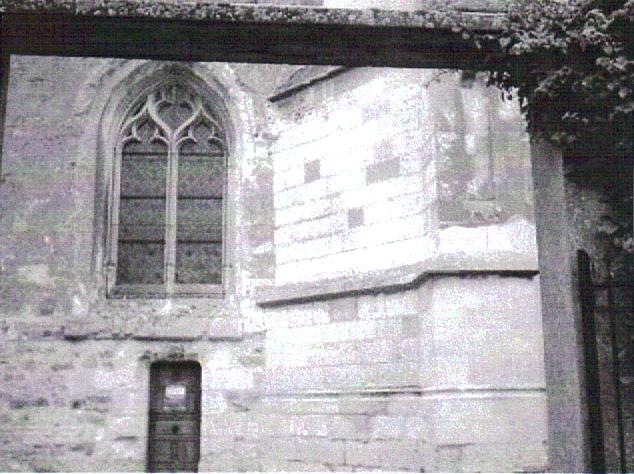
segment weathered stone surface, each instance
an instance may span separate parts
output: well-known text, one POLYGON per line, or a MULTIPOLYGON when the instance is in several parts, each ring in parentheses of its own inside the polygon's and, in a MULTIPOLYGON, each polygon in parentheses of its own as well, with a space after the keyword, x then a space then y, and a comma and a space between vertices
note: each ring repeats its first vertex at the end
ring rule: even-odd
POLYGON ((353 297, 354 298, 335 299, 337 300, 330 301, 328 310, 331 322, 352 321, 358 318, 357 299, 353 297))
POLYGON ((85 319, 70 319, 65 322, 63 330, 63 334, 66 339, 77 340, 98 337, 112 337, 112 330, 111 325, 108 321, 101 319, 83 320, 85 319))
POLYGON ((128 329, 136 339, 155 340, 196 340, 208 333, 209 324, 208 320, 195 317, 181 317, 172 319, 168 324, 161 324, 161 318, 153 318, 134 325, 128 329))
MULTIPOLYGON (((433 221, 433 162, 425 147, 402 146, 414 142, 426 102, 410 108, 408 100, 418 100, 420 72, 400 72, 399 87, 373 69, 338 75, 270 105, 266 99, 292 68, 222 64, 158 65, 144 61, 13 57, 1 197, 0 249, 2 314, 0 328, 0 468, 6 470, 144 470, 147 450, 148 383, 151 364, 157 361, 198 361, 202 369, 201 470, 428 470, 450 465, 452 445, 463 443, 455 469, 503 466, 508 471, 543 465, 543 390, 534 257, 525 247, 450 255, 435 254, 421 263, 417 257, 436 247, 396 241, 383 248, 380 232, 417 234, 433 221), (205 297, 146 298, 143 294, 106 298, 104 275, 108 177, 113 176, 104 163, 112 151, 94 131, 117 121, 108 104, 154 73, 173 69, 220 86, 234 126, 236 147, 231 190, 225 294, 205 297), (291 245, 347 231, 347 212, 361 195, 367 200, 362 224, 367 230, 347 237, 346 245, 360 253, 338 265, 355 271, 349 276, 283 286, 276 244, 291 245), (400 189, 388 180, 374 183, 371 192, 358 192, 355 186, 366 187, 364 167, 374 159, 375 143, 358 152, 359 164, 345 159, 345 153, 325 154, 328 148, 346 152, 370 135, 365 126, 389 128, 399 139, 377 147, 391 157, 400 156, 400 189), (329 120, 313 121, 330 90, 357 98, 330 104, 329 120), (314 158, 320 161, 319 179, 304 184, 304 163, 314 158), (269 258, 266 272, 253 267, 253 255, 269 258), (490 453, 497 444, 513 455, 504 460, 490 453), (274 209, 277 200, 311 203, 274 209), (387 271, 360 272, 379 261, 387 271), (360 178, 351 184, 336 175, 354 173, 360 178), (522 445, 521 429, 528 431, 531 444, 522 445), (394 98, 372 93, 377 84, 394 98), (389 260, 392 251, 403 259, 402 266, 389 260), (344 200, 337 186, 351 185, 344 200), (289 155, 280 143, 299 147, 289 155), (302 195, 293 188, 313 186, 302 195), (521 426, 513 424, 514 414, 521 417, 521 426), (350 123, 359 129, 348 135, 350 123)), ((476 235, 498 246, 503 232, 496 228, 476 235)), ((296 280, 310 269, 300 257, 296 280)))
POLYGON ((412 12, 348 9, 303 8, 295 6, 261 6, 243 5, 230 5, 217 2, 189 2, 185 3, 168 1, 122 0, 33 0, 26 2, 19 0, 1 0, 0 5, 0 12, 5 13, 34 12, 42 14, 63 12, 89 16, 122 17, 146 17, 160 19, 200 20, 236 23, 337 24, 383 26, 401 26, 450 29, 456 22, 485 29, 495 29, 503 19, 494 15, 481 15, 468 13, 468 11, 492 13, 505 11, 504 3, 492 0, 482 1, 474 6, 463 1, 433 1, 427 0, 420 11, 412 12))
POLYGON ((217 318, 215 319, 211 319, 208 323, 207 335, 210 340, 238 340, 242 339, 244 334, 243 325, 243 321, 235 318, 217 318))
POLYGON ((463 258, 476 261, 499 261, 499 253, 516 252, 515 262, 532 254, 532 267, 536 267, 534 226, 532 216, 527 138, 517 104, 504 104, 480 82, 471 86, 457 74, 439 71, 415 70, 327 68, 312 66, 283 92, 284 98, 274 100, 282 118, 277 125, 280 131, 274 143, 274 184, 276 219, 275 237, 277 282, 295 284, 298 278, 315 281, 377 273, 412 263, 412 254, 436 268, 434 258, 463 258), (351 226, 341 204, 352 209, 363 208, 364 222, 351 226), (305 182, 305 167, 320 162, 320 173, 305 182), (451 222, 441 212, 445 203, 457 212, 451 222), (448 134, 454 136, 457 144, 446 149, 442 138, 448 134), (498 141, 503 134, 508 146, 487 146, 498 141), (450 154, 453 165, 444 166, 450 154))
POLYGON ((581 389, 582 365, 582 350, 580 342, 580 319, 579 308, 575 303, 570 244, 565 226, 567 222, 565 211, 565 188, 563 172, 563 159, 560 151, 545 143, 534 142, 532 146, 532 158, 538 226, 538 239, 542 285, 541 293, 546 344, 545 373, 550 398, 560 402, 549 406, 549 455, 553 460, 550 469, 583 471, 589 468, 589 451, 583 421, 586 415, 586 408, 583 402, 581 389))

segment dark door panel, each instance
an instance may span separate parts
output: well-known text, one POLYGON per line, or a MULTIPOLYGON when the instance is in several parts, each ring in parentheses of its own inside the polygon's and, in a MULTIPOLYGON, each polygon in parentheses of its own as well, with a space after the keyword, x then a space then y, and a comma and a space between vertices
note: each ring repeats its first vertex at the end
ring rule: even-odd
POLYGON ((150 396, 148 458, 148 471, 153 472, 197 472, 200 453, 200 400, 201 368, 197 362, 155 362, 150 369, 150 396))

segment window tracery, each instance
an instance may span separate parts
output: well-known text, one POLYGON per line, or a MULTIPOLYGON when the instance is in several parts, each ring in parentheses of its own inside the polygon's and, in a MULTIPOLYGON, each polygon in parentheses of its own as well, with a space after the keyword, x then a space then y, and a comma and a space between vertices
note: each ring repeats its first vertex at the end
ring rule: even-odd
POLYGON ((122 124, 116 145, 111 224, 108 287, 109 294, 139 292, 164 294, 217 293, 222 291, 224 203, 227 150, 226 134, 219 120, 201 95, 182 84, 171 82, 157 88, 142 97, 122 124))

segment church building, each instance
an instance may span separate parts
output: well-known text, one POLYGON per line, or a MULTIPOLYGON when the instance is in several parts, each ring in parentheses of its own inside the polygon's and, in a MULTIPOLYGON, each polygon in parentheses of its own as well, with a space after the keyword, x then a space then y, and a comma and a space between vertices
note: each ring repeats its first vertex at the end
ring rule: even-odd
POLYGON ((486 77, 468 71, 160 61, 11 55, 0 192, 0 471, 412 471, 540 471, 547 468, 547 431, 542 324, 528 135, 517 102, 486 86, 486 77))

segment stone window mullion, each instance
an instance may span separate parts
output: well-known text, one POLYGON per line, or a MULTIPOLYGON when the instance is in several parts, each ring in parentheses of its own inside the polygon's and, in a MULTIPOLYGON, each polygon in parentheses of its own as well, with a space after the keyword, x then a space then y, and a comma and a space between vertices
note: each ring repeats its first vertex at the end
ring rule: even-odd
POLYGON ((175 284, 177 225, 177 199, 178 177, 178 143, 175 137, 171 137, 168 154, 168 170, 166 180, 166 188, 167 192, 166 199, 166 227, 165 250, 165 267, 164 271, 166 290, 168 295, 174 294, 175 284))

